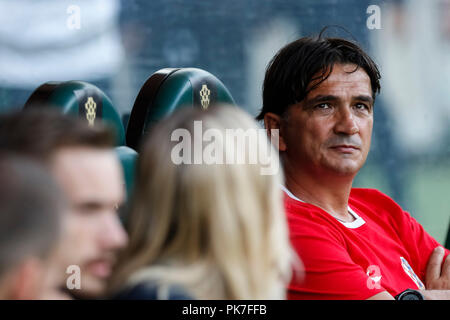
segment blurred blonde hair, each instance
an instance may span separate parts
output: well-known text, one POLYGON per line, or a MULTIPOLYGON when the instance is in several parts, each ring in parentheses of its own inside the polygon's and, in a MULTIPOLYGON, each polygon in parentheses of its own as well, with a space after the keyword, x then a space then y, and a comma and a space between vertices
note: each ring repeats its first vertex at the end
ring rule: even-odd
MULTIPOLYGON (((226 129, 258 129, 257 123, 243 111, 231 106, 216 106, 205 111, 189 108, 180 110, 154 127, 143 146, 138 165, 136 192, 130 213, 128 227, 130 234, 129 245, 120 258, 109 288, 114 291, 146 281, 154 282, 166 287, 173 284, 179 285, 197 299, 285 299, 285 289, 290 278, 294 253, 290 247, 280 187, 282 180, 281 172, 271 175, 260 175, 261 164, 174 164, 171 160, 172 149, 178 142, 171 141, 171 134, 175 129, 184 128, 194 135, 194 121, 201 120, 204 131, 210 128, 218 129, 224 135, 226 129)), ((273 148, 266 139, 258 139, 257 145, 245 145, 246 156, 262 147, 273 148)), ((230 152, 228 144, 221 144, 223 154, 230 152)), ((273 151, 271 161, 279 162, 277 154, 273 151)))

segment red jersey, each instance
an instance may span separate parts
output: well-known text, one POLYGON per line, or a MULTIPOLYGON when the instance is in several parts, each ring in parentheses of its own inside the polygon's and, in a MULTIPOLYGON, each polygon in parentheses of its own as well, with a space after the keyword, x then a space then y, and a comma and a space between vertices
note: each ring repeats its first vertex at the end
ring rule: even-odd
MULTIPOLYGON (((349 209, 356 221, 348 223, 341 222, 320 208, 293 198, 289 191, 285 198, 285 205, 288 221, 291 243, 304 264, 306 277, 301 281, 294 278, 288 288, 288 299, 367 299, 383 291, 387 291, 394 296, 407 289, 424 289, 426 267, 432 251, 440 244, 427 233, 419 223, 390 198, 377 190, 356 188, 351 191, 349 202, 349 209)), ((446 249, 446 256, 450 253, 446 249)))

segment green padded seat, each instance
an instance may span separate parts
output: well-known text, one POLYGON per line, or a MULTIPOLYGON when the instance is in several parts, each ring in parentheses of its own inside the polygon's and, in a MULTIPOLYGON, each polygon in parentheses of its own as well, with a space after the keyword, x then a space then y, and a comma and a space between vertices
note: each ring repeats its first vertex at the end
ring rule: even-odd
POLYGON ((117 156, 120 162, 122 169, 124 180, 124 185, 126 192, 126 200, 123 205, 118 209, 119 216, 122 223, 125 228, 127 227, 128 219, 128 212, 129 212, 134 189, 135 181, 136 168, 138 156, 137 152, 130 148, 126 146, 119 146, 114 149, 117 156))
POLYGON ((138 94, 131 112, 126 131, 126 141, 128 146, 134 149, 138 150, 141 138, 156 122, 182 107, 196 107, 206 109, 217 104, 235 104, 231 94, 222 82, 209 72, 196 68, 165 68, 154 73, 145 83, 138 94))
POLYGON ((66 82, 48 82, 38 87, 31 95, 25 104, 24 108, 35 107, 45 107, 47 106, 59 108, 63 113, 75 115, 86 120, 90 125, 94 125, 99 121, 103 121, 113 127, 116 131, 117 145, 125 145, 125 131, 119 114, 113 106, 111 101, 101 89, 89 83, 80 81, 68 81, 66 82))

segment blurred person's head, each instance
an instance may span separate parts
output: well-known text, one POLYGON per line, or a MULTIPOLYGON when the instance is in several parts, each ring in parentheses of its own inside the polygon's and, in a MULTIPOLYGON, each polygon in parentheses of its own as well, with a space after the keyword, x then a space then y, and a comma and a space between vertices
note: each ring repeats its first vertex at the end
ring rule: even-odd
MULTIPOLYGON (((249 115, 235 107, 217 106, 204 111, 191 108, 182 109, 159 123, 149 132, 138 161, 137 182, 130 213, 128 229, 130 236, 129 245, 120 257, 112 279, 112 292, 146 281, 155 282, 165 285, 180 285, 196 299, 276 299, 284 297, 284 288, 290 277, 291 254, 284 214, 280 185, 282 181, 281 173, 275 172, 271 175, 261 175, 263 165, 259 162, 249 165, 248 160, 250 155, 272 148, 264 133, 253 143, 231 143, 220 138, 226 136, 226 130, 258 130, 257 124, 249 115), (207 152, 204 142, 196 151, 199 136, 195 125, 201 125, 206 136, 212 128, 216 137, 208 140, 215 142, 215 155, 223 155, 223 159, 230 155, 243 155, 247 162, 243 164, 195 164, 183 163, 175 164, 174 159, 180 152, 189 157, 205 156, 207 152), (179 151, 179 137, 174 139, 181 129, 186 134, 184 141, 190 150, 179 151)), ((278 163, 278 156, 273 148, 273 152, 269 160, 278 163)))
POLYGON ((117 214, 117 209, 124 200, 123 179, 120 165, 113 151, 114 137, 111 131, 99 124, 92 128, 76 117, 67 116, 53 110, 41 109, 29 109, 18 112, 0 116, 0 148, 38 160, 47 166, 66 195, 70 206, 70 213, 66 222, 66 231, 60 259, 64 262, 64 274, 69 266, 74 265, 80 268, 80 289, 74 288, 69 292, 77 297, 93 298, 102 295, 115 260, 116 251, 126 244, 127 237, 117 214))
POLYGON ((58 295, 59 284, 51 274, 53 259, 57 251, 61 229, 62 215, 66 213, 65 201, 63 195, 47 171, 41 166, 34 162, 0 153, 0 293, 0 299, 43 299, 58 295))
POLYGON ((278 129, 280 137, 278 147, 285 171, 286 176, 290 177, 292 173, 303 172, 316 176, 328 177, 335 175, 353 178, 365 162, 370 148, 373 120, 373 108, 376 94, 380 91, 380 73, 374 61, 356 44, 347 40, 338 38, 326 38, 321 36, 314 38, 301 38, 288 44, 280 50, 270 62, 266 72, 263 88, 263 107, 257 119, 263 120, 267 130, 278 129))

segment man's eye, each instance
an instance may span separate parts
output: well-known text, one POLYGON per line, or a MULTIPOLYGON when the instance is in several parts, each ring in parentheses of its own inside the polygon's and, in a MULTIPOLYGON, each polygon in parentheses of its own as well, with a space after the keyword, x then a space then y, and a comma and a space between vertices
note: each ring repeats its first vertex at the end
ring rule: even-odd
POLYGON ((314 107, 317 109, 329 109, 331 106, 327 103, 322 103, 317 105, 314 107))
POLYGON ((370 110, 369 106, 365 105, 366 104, 359 103, 358 105, 357 103, 355 107, 360 110, 365 110, 369 111, 370 110))

